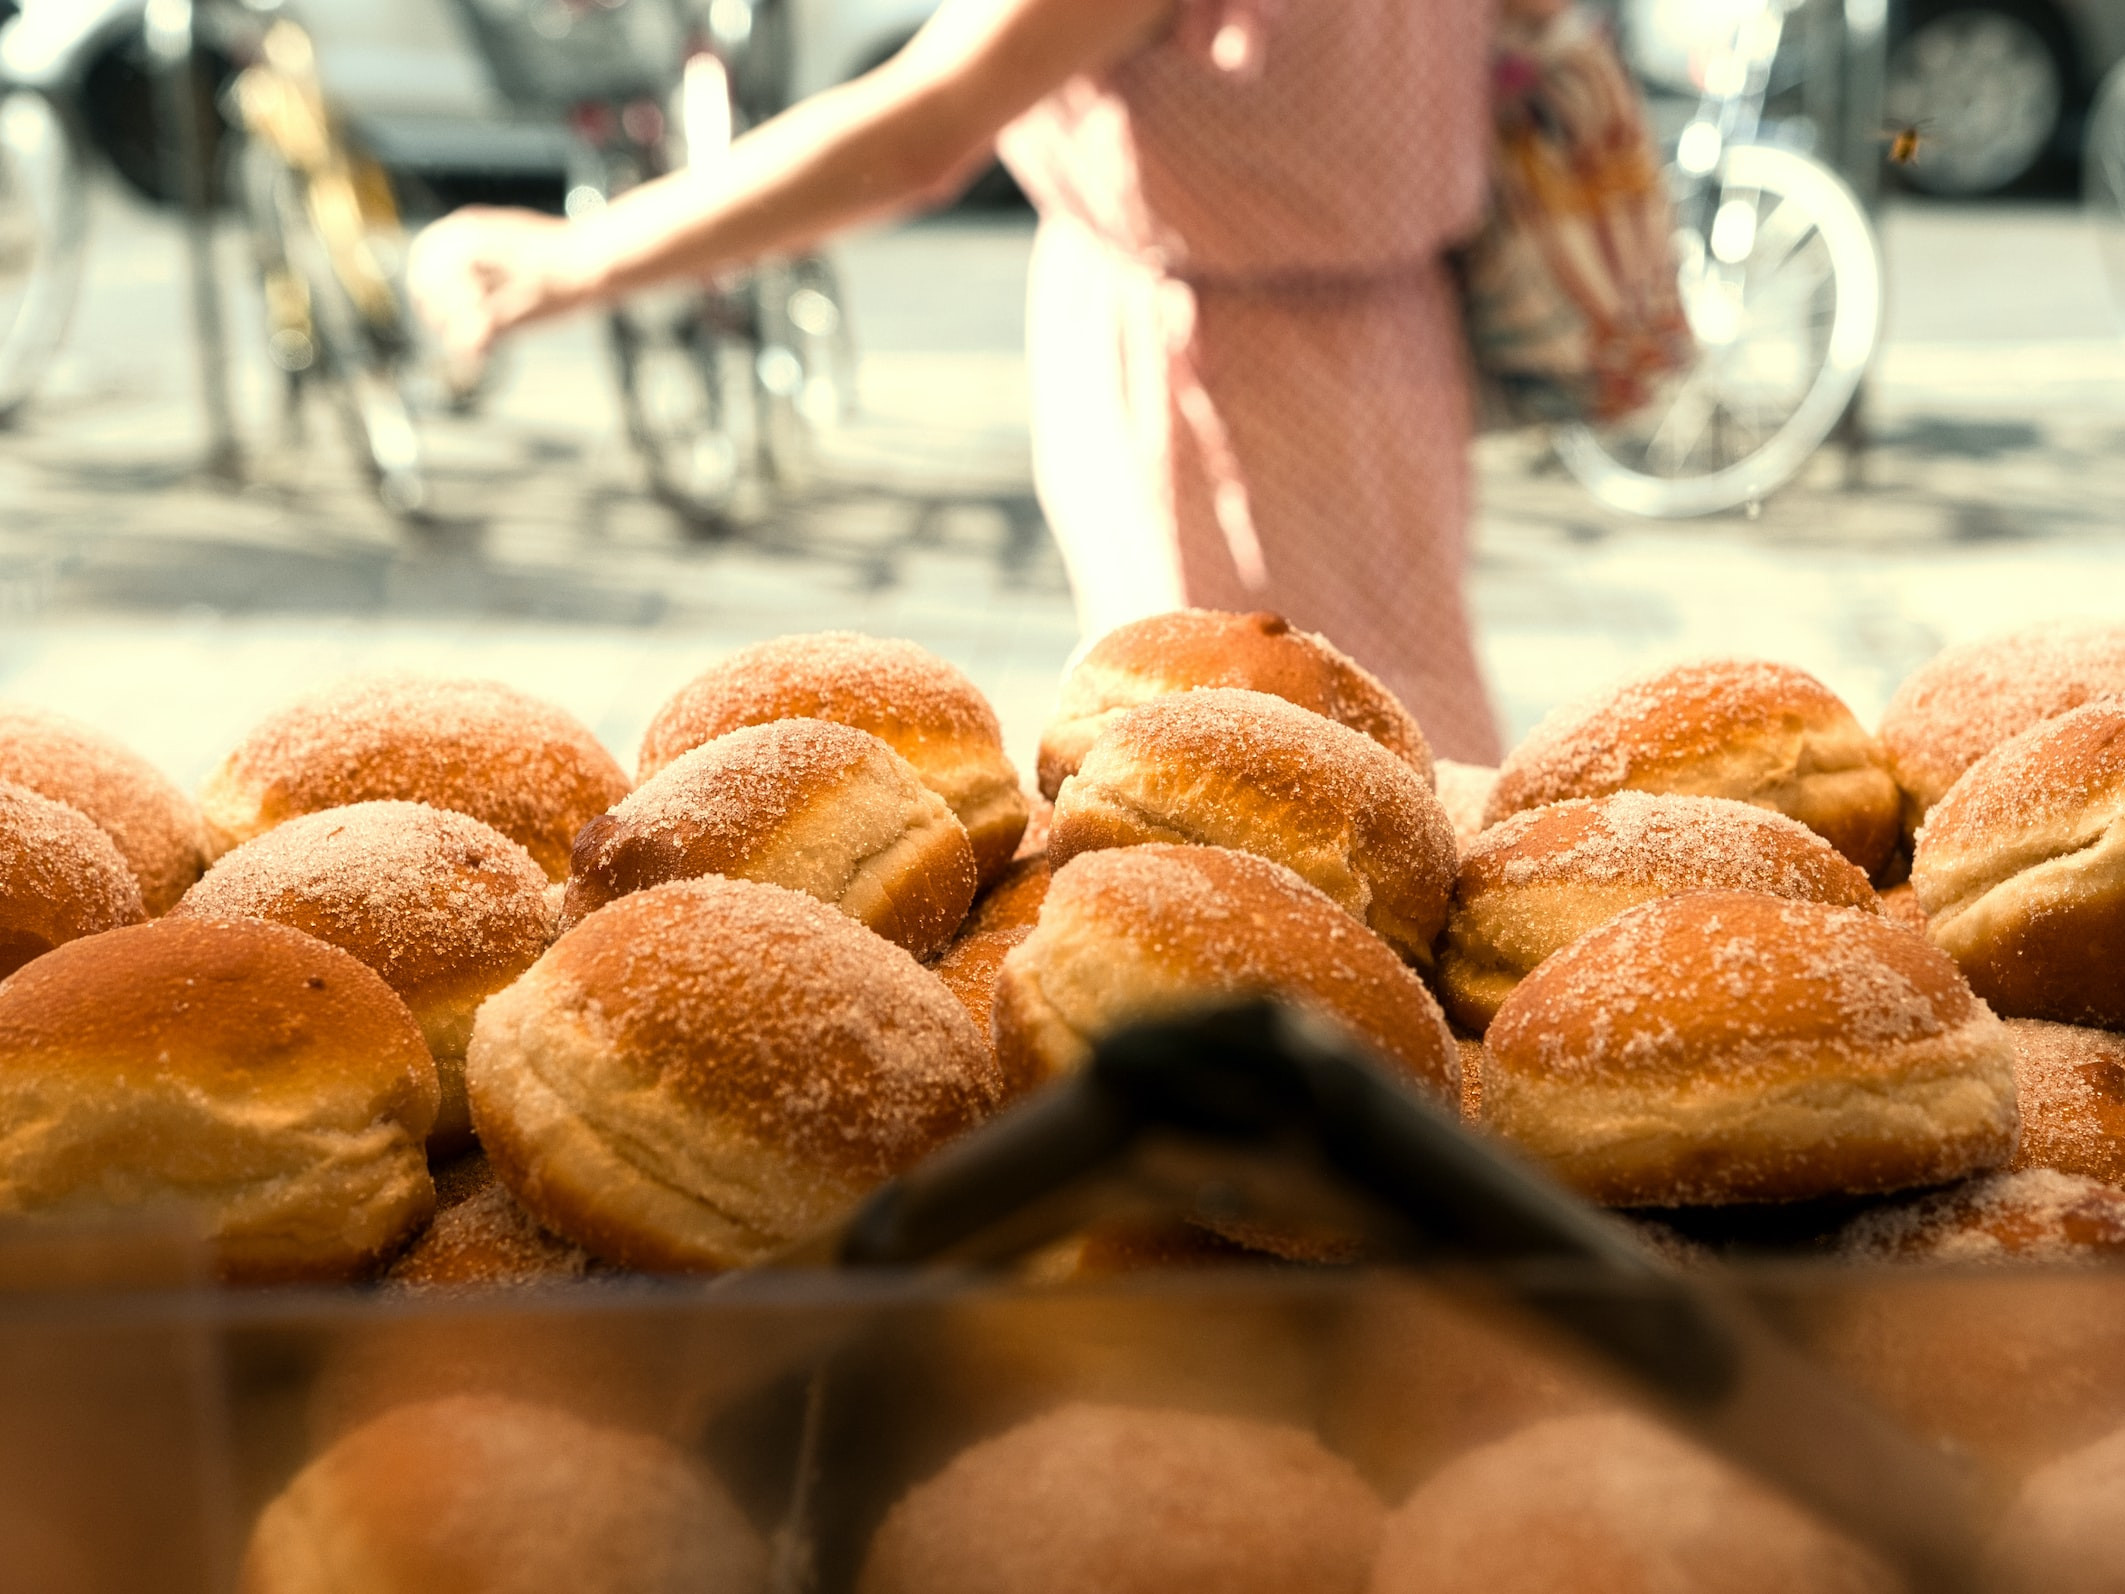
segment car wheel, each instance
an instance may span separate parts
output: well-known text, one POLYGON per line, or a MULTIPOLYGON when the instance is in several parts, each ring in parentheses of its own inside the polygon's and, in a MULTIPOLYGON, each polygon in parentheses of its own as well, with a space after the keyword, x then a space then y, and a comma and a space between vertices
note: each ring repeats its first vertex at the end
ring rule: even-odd
POLYGON ((1985 4, 1951 6, 1922 12, 1890 56, 1884 104, 1892 128, 1913 127, 1919 132, 1914 155, 1901 169, 1913 187, 1941 196, 1975 196, 1999 192, 2027 174, 2050 148, 2066 105, 2067 73, 2059 49, 2043 23, 2025 9, 1985 4))

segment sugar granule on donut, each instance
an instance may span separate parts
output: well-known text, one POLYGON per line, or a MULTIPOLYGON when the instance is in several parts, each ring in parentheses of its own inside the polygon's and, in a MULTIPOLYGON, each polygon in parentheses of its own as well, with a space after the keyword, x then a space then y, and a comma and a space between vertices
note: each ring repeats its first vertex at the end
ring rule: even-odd
POLYGON ((1838 1239, 1837 1250, 1850 1261, 1922 1262, 1940 1265, 2039 1264, 2113 1264, 2125 1260, 2125 1190, 2051 1169, 2028 1169, 1974 1179, 1933 1194, 1876 1209, 1853 1220, 1838 1239))
POLYGON ((436 1169, 437 1210, 429 1225, 392 1264, 383 1282, 406 1288, 508 1288, 584 1277, 589 1266, 587 1253, 541 1228, 494 1175, 484 1155, 474 1151, 436 1169))
POLYGON ((109 836, 79 811, 17 785, 0 780, 0 980, 55 947, 80 937, 142 921, 147 916, 136 878, 109 836))
POLYGON ((2125 1187, 2125 1034, 2037 1020, 2013 1019, 2005 1021, 2013 1043, 2021 1133, 2011 1168, 2050 1168, 2125 1187))

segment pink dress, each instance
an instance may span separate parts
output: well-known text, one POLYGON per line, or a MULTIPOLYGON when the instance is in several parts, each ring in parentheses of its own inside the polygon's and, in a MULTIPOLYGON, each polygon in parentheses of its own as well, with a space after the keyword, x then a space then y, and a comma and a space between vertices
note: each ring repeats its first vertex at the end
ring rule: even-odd
POLYGON ((1442 757, 1494 764, 1498 738, 1472 644, 1463 592, 1470 406, 1455 291, 1440 254, 1481 221, 1488 133, 1489 0, 1184 0, 1172 34, 1102 76, 1075 79, 1005 130, 999 149, 1041 212, 1028 306, 1035 468, 1042 504, 1064 552, 1087 636, 1181 605, 1273 610, 1339 644, 1401 695, 1442 757))

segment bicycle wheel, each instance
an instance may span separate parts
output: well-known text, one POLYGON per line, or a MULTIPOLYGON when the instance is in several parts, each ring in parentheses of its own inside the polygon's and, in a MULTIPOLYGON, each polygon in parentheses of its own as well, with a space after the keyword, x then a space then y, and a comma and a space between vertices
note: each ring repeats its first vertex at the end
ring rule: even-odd
POLYGON ((0 422, 10 421, 36 390, 66 333, 81 285, 88 223, 84 174, 76 143, 54 105, 42 94, 22 90, 0 98, 0 422))
POLYGON ((651 298, 620 307, 608 318, 608 333, 615 361, 623 421, 631 442, 642 457, 652 493, 697 529, 719 533, 724 528, 738 482, 738 450, 727 425, 721 340, 704 304, 690 294, 683 303, 651 298))
POLYGON ((1693 365, 1668 379, 1648 406, 1614 425, 1561 427, 1553 435, 1559 457, 1596 499, 1623 512, 1654 517, 1701 516, 1759 502, 1792 478, 1842 419, 1876 346, 1881 319, 1881 264, 1873 229, 1852 191, 1830 170, 1805 156, 1772 146, 1738 146, 1728 150, 1707 208, 1709 227, 1686 224, 1676 234, 1681 296, 1698 349, 1693 365))

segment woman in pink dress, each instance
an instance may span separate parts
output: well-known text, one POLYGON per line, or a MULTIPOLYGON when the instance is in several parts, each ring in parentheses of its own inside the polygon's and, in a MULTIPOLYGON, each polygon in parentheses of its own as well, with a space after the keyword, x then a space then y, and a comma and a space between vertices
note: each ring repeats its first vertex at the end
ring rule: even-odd
MULTIPOLYGON (((1179 605, 1274 610, 1340 644, 1405 699, 1441 756, 1490 764, 1499 750, 1463 600, 1470 404, 1455 292, 1441 253, 1478 224, 1483 203, 1492 0, 948 0, 900 55, 864 78, 812 98, 740 139, 712 172, 684 172, 641 187, 581 222, 484 208, 459 211, 422 235, 413 266, 416 298, 454 348, 479 351, 510 328, 680 276, 702 276, 947 196, 997 150, 1039 207, 1028 329, 1037 487, 1068 567, 1086 634, 1179 605)), ((1557 0, 1505 0, 1545 14, 1557 0)))

